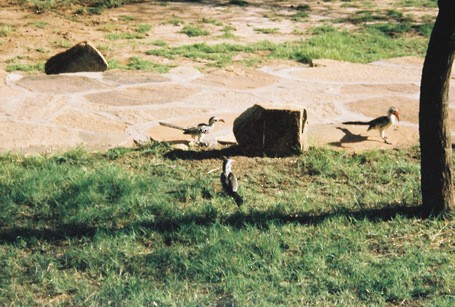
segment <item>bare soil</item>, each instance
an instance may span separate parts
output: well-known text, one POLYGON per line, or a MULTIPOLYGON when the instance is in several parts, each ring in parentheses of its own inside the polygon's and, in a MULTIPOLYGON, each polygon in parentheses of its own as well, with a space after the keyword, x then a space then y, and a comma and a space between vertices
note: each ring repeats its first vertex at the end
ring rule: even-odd
MULTIPOLYGON (((307 1, 311 8, 310 17, 304 21, 293 21, 285 17, 295 13, 295 2, 279 2, 281 6, 274 6, 265 1, 248 1, 255 4, 244 7, 225 5, 225 3, 201 4, 186 2, 171 2, 164 6, 152 1, 104 11, 101 15, 74 15, 75 7, 67 12, 56 11, 34 12, 1 0, 0 23, 15 29, 4 37, 0 37, 0 90, 0 145, 2 151, 47 152, 83 146, 89 149, 103 149, 120 146, 133 146, 135 140, 144 142, 150 138, 161 141, 190 141, 180 131, 160 126, 158 122, 163 121, 183 126, 204 122, 214 114, 226 120, 217 126, 209 137, 224 141, 235 141, 232 131, 233 120, 247 108, 258 103, 270 103, 297 106, 307 109, 309 116, 309 141, 311 146, 326 146, 354 151, 377 148, 409 147, 418 143, 418 111, 419 89, 423 59, 411 57, 385 60, 367 64, 355 64, 330 60, 317 60, 314 67, 290 61, 275 61, 253 68, 235 63, 225 68, 212 68, 203 61, 178 59, 171 64, 175 66, 169 73, 159 74, 154 72, 110 70, 103 73, 87 73, 47 76, 41 73, 6 72, 6 67, 12 63, 32 64, 45 61, 51 56, 81 41, 90 41, 108 58, 125 65, 133 55, 167 65, 170 60, 145 55, 145 51, 156 47, 153 43, 160 39, 171 46, 190 44, 198 42, 218 43, 226 40, 221 37, 223 27, 207 23, 202 24, 211 34, 203 37, 190 37, 180 32, 184 25, 173 25, 166 21, 177 17, 187 24, 200 24, 203 18, 210 18, 235 28, 235 43, 245 43, 265 40, 279 42, 303 39, 302 33, 310 27, 351 14, 355 8, 342 6, 343 2, 307 1), (398 107, 401 121, 387 132, 391 144, 385 144, 376 132, 367 132, 364 126, 344 126, 341 122, 351 120, 368 120, 385 114, 391 105, 398 107), (140 23, 153 26, 142 39, 108 40, 109 33, 131 33, 140 23), (276 28, 279 34, 263 34, 257 28, 276 28)), ((427 8, 411 12, 415 16, 435 16, 435 9, 427 8)), ((392 5, 393 1, 377 1, 377 6, 385 8, 392 5)), ((452 84, 450 102, 455 103, 454 88, 452 84)), ((450 113, 450 122, 455 124, 455 116, 450 113)), ((353 27, 349 24, 335 24, 339 27, 353 27)))

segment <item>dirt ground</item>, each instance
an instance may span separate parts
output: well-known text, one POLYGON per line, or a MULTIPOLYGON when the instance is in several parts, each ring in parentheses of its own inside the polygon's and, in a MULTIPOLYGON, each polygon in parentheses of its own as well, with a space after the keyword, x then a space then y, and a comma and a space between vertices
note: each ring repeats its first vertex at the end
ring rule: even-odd
MULTIPOLYGON (((409 147, 418 143, 418 111, 419 89, 423 58, 408 57, 378 61, 367 64, 355 64, 330 60, 316 60, 314 67, 289 61, 275 61, 253 68, 235 63, 225 68, 208 67, 205 62, 180 59, 172 62, 173 68, 166 74, 141 71, 109 70, 103 73, 85 73, 48 76, 41 73, 5 72, 10 63, 26 64, 43 62, 51 56, 81 41, 90 41, 109 59, 125 64, 134 55, 168 65, 169 60, 145 55, 145 51, 156 47, 153 42, 164 41, 171 47, 199 42, 216 43, 224 41, 220 36, 222 26, 204 23, 211 35, 203 37, 190 37, 180 32, 182 25, 168 24, 166 20, 177 17, 188 24, 200 22, 204 18, 211 18, 235 28, 236 44, 265 40, 280 42, 302 39, 302 33, 308 28, 352 13, 352 8, 342 6, 342 2, 326 2, 308 1, 311 8, 310 17, 303 22, 282 17, 291 15, 293 2, 284 2, 278 7, 264 5, 236 6, 199 4, 188 2, 171 2, 164 6, 152 1, 104 11, 101 15, 80 15, 54 11, 34 12, 1 0, 0 25, 7 26, 14 30, 0 40, 0 94, 0 145, 2 151, 25 152, 47 152, 83 146, 89 149, 103 149, 119 146, 134 146, 134 140, 142 142, 151 138, 162 141, 189 141, 180 131, 160 126, 159 121, 185 126, 207 121, 209 117, 216 115, 224 119, 210 135, 211 139, 233 142, 232 123, 238 115, 254 104, 267 103, 304 107, 309 113, 309 145, 314 146, 326 146, 354 151, 377 148, 409 147), (376 131, 368 132, 364 126, 344 126, 341 122, 351 120, 368 120, 385 114, 390 106, 397 106, 401 121, 387 132, 392 146, 383 142, 376 131), (144 38, 111 40, 108 34, 132 32, 140 23, 153 25, 144 38), (258 28, 277 28, 279 35, 261 33, 258 28)), ((436 10, 427 8, 411 12, 417 16, 435 16, 436 10)), ((394 1, 379 1, 378 6, 388 7, 394 1)), ((454 85, 452 81, 450 104, 455 102, 454 85)), ((450 123, 455 125, 455 114, 450 114, 450 123)))

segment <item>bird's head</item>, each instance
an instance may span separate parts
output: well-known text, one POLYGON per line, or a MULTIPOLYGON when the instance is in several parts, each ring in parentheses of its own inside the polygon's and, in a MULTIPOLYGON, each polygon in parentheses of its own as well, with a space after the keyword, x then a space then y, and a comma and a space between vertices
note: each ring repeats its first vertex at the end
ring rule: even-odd
POLYGON ((223 157, 223 171, 226 172, 230 172, 232 165, 237 162, 237 161, 231 158, 227 157, 223 157))
POLYGON ((209 121, 209 125, 211 125, 219 121, 221 122, 225 122, 224 120, 215 116, 214 116, 210 118, 209 121))
POLYGON ((399 115, 398 110, 397 108, 392 106, 391 108, 390 106, 388 113, 390 117, 392 114, 395 115, 395 116, 399 122, 399 115))

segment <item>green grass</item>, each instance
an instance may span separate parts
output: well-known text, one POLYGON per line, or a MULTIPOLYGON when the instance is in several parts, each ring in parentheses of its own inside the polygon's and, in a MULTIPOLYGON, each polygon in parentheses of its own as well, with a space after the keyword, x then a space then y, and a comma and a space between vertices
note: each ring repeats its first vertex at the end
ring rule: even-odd
POLYGON ((222 22, 214 18, 208 18, 204 17, 202 20, 202 23, 211 24, 217 26, 222 26, 223 24, 222 22))
POLYGON ((48 25, 49 27, 49 23, 44 21, 37 21, 39 22, 34 22, 33 25, 38 28, 41 29, 43 29, 47 27, 48 25))
POLYGON ((44 62, 40 62, 36 64, 32 64, 16 63, 8 64, 6 67, 6 71, 9 72, 17 71, 30 72, 44 72, 44 62))
POLYGON ((266 34, 275 34, 279 33, 279 29, 277 28, 254 28, 254 31, 259 33, 266 34))
POLYGON ((401 1, 396 1, 398 2, 394 5, 400 6, 407 7, 428 7, 433 8, 437 7, 437 1, 435 0, 399 0, 401 1))
POLYGON ((12 32, 15 30, 14 27, 8 25, 2 24, 0 22, 0 38, 2 37, 6 37, 12 32))
POLYGON ((155 144, 139 150, 118 148, 94 155, 78 149, 55 155, 26 157, 7 153, 0 156, 0 201, 2 205, 0 213, 0 300, 7 305, 166 305, 176 306, 251 305, 259 306, 334 305, 451 305, 455 289, 453 244, 452 239, 455 223, 452 216, 424 220, 413 214, 415 206, 420 203, 419 174, 419 153, 417 149, 380 151, 351 154, 323 149, 313 149, 299 156, 278 159, 237 157, 238 163, 235 170, 240 177, 240 192, 247 201, 239 211, 232 200, 219 192, 218 173, 208 172, 221 165, 221 159, 197 152, 173 152, 166 145, 155 144))
POLYGON ((175 26, 179 26, 184 24, 185 23, 183 19, 177 17, 173 17, 163 22, 162 24, 170 24, 175 26))
POLYGON ((136 31, 140 33, 145 33, 151 30, 152 28, 153 27, 149 24, 139 24, 137 25, 136 26, 136 31))
POLYGON ((127 69, 134 70, 151 70, 155 71, 159 73, 166 73, 170 70, 170 66, 154 63, 135 56, 130 59, 127 65, 127 69))
POLYGON ((111 33, 107 35, 107 38, 110 40, 126 40, 143 39, 146 37, 144 33, 140 32, 125 32, 121 33, 111 33))
MULTIPOLYGON (((204 43, 174 47, 167 47, 149 50, 145 54, 160 56, 170 59, 174 59, 178 57, 184 57, 199 60, 207 60, 216 66, 225 66, 230 64, 235 56, 242 54, 244 61, 250 61, 257 58, 257 53, 261 54, 260 62, 269 59, 279 59, 310 63, 314 59, 324 58, 361 63, 368 63, 376 60, 409 55, 424 56, 427 44, 427 39, 423 37, 416 37, 396 36, 386 33, 387 28, 368 27, 355 33, 337 30, 330 26, 324 26, 311 29, 312 38, 302 41, 279 43, 274 43, 267 41, 248 44, 231 44, 223 43, 211 45, 204 43)), ((390 29, 396 32, 397 28, 390 29)))
POLYGON ((185 25, 180 32, 190 37, 205 36, 209 35, 209 32, 205 29, 201 27, 194 25, 185 25))

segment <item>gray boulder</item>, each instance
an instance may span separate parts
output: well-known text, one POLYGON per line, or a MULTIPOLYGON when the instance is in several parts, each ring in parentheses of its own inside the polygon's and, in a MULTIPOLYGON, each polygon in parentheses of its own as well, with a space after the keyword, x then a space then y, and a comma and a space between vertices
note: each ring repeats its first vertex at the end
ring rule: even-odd
POLYGON ((87 42, 81 42, 72 47, 71 48, 52 57, 45 63, 45 70, 46 74, 72 73, 75 72, 94 72, 105 71, 107 68, 107 62, 103 56, 94 46, 87 42))
POLYGON ((256 155, 279 156, 283 156, 297 154, 307 149, 307 114, 305 109, 298 109, 293 107, 269 105, 255 105, 248 109, 235 119, 233 130, 237 142, 244 153, 256 155))

